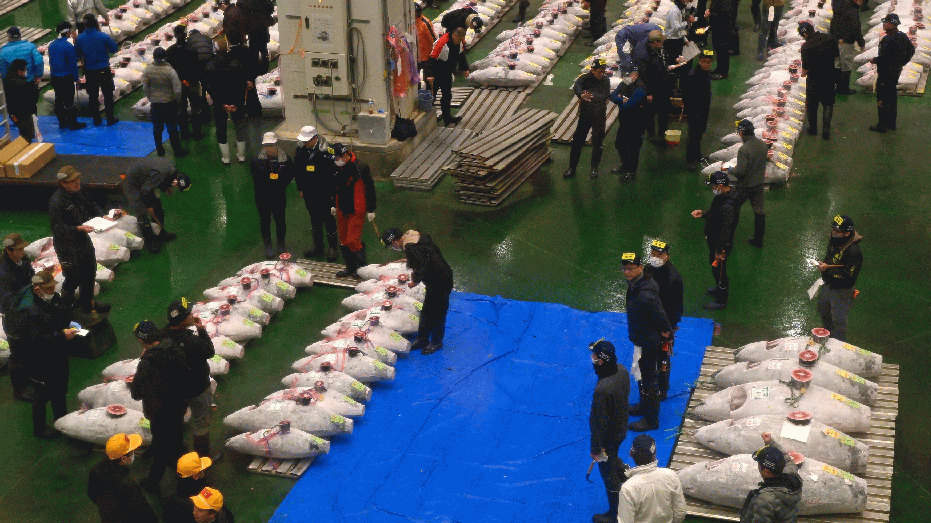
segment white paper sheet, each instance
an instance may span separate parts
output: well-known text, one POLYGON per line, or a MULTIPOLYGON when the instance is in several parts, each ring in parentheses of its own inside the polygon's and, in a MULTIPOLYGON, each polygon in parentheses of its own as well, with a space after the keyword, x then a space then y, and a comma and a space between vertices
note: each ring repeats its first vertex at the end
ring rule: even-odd
POLYGON ((110 229, 116 226, 116 222, 108 220, 104 218, 100 217, 96 217, 84 223, 84 225, 89 225, 93 227, 95 231, 105 231, 110 229))
POLYGON ((818 292, 820 288, 824 283, 823 279, 819 277, 819 279, 815 281, 813 285, 807 291, 810 299, 813 299, 818 292))

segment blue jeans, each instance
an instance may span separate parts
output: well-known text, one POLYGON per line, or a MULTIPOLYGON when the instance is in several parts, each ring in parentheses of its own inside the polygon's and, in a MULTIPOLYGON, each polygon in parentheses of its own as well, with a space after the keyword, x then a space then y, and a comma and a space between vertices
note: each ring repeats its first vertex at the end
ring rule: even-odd
POLYGON ((763 53, 767 46, 771 49, 777 47, 777 31, 779 23, 783 13, 783 6, 775 6, 773 20, 769 22, 768 12, 768 8, 765 8, 762 14, 762 19, 759 33, 758 44, 758 54, 763 53))

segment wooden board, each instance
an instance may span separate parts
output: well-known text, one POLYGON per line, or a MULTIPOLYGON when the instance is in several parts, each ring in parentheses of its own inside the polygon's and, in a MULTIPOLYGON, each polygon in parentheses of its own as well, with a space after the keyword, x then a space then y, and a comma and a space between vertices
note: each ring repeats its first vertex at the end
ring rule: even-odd
MULTIPOLYGON (((929 67, 924 67, 918 82, 914 89, 907 89, 897 88, 897 94, 903 96, 909 96, 920 97, 924 94, 931 70, 929 67)), ((863 92, 871 94, 875 94, 875 82, 873 85, 863 88, 863 92)), ((858 86, 854 85, 854 89, 858 86)))
POLYGON ((254 473, 271 476, 294 479, 298 479, 309 467, 316 458, 312 457, 298 460, 294 459, 285 460, 256 457, 248 467, 249 471, 254 473))
POLYGON ((315 285, 323 285, 350 289, 354 289, 362 280, 354 277, 343 278, 336 277, 335 273, 344 269, 345 265, 317 261, 304 259, 299 259, 293 262, 310 271, 313 276, 315 285))
MULTIPOLYGON (((898 365, 884 364, 881 376, 871 379, 879 385, 878 402, 872 409, 872 426, 869 432, 851 435, 870 447, 870 461, 863 477, 867 483, 867 509, 861 514, 799 516, 798 523, 876 523, 889 521, 894 452, 895 424, 898 411, 898 365)), ((670 460, 669 469, 678 470, 698 462, 720 459, 726 456, 706 448, 691 438, 698 428, 712 423, 687 415, 684 421, 670 460)), ((700 372, 699 383, 705 383, 711 380, 713 373, 735 362, 733 349, 707 346, 700 372)), ((687 511, 689 515, 728 521, 739 521, 740 513, 738 509, 716 505, 686 496, 687 511)), ((709 388, 696 388, 692 392, 687 411, 694 409, 702 399, 716 391, 709 388)))
POLYGON ((520 105, 526 98, 527 94, 518 90, 498 88, 477 88, 466 101, 457 115, 463 118, 455 127, 462 129, 470 129, 478 133, 495 127, 500 123, 508 121, 520 105))
MULTIPOLYGON (((15 9, 28 3, 33 0, 2 0, 0 3, 0 15, 3 15, 15 9)), ((5 38, 5 31, 4 36, 5 38)))
MULTIPOLYGON (((21 35, 23 40, 31 42, 34 42, 51 33, 51 30, 47 29, 28 27, 20 27, 21 35)), ((4 45, 9 42, 7 31, 10 28, 4 28, 0 34, 0 46, 4 45)))
POLYGON ((469 129, 447 128, 438 128, 417 147, 391 175, 395 187, 416 190, 431 190, 441 179, 444 173, 442 167, 449 161, 453 154, 453 150, 457 148, 465 141, 473 137, 475 133, 469 129))
MULTIPOLYGON (((553 136, 552 141, 559 143, 571 143, 573 135, 577 127, 578 117, 579 99, 574 95, 572 100, 557 118, 553 126, 553 136)), ((615 104, 609 102, 605 128, 606 135, 619 115, 619 107, 615 104)), ((592 133, 590 130, 586 139, 586 144, 591 144, 592 133)))

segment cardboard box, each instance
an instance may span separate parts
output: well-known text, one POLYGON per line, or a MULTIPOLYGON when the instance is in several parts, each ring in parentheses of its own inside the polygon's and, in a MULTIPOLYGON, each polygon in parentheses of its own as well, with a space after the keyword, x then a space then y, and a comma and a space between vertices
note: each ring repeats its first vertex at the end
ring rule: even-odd
POLYGON ((29 178, 36 174, 39 170, 55 158, 56 154, 53 143, 36 143, 30 144, 4 166, 8 177, 19 178, 29 178))
MULTIPOLYGON (((17 139, 3 146, 0 150, 0 165, 4 165, 7 163, 20 153, 28 144, 25 139, 18 137, 17 139)), ((0 176, 6 176, 5 169, 0 169, 0 176)))

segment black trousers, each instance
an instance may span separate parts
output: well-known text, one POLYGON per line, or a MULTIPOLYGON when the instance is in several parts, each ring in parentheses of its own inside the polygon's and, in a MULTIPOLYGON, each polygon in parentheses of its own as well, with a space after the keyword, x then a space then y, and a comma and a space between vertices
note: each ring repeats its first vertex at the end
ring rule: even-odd
POLYGON ((728 23, 718 23, 715 21, 711 27, 711 35, 712 44, 715 54, 716 66, 714 71, 719 74, 729 74, 731 36, 731 25, 728 23))
POLYGON ((647 122, 647 134, 654 135, 654 115, 655 117, 655 139, 665 139, 665 134, 668 128, 670 107, 671 103, 670 96, 670 92, 668 91, 659 91, 652 94, 653 100, 646 105, 649 112, 649 118, 647 122))
POLYGON ((156 147, 161 148, 163 141, 163 132, 167 126, 170 141, 173 147, 178 146, 179 134, 177 116, 178 118, 178 106, 177 102, 169 102, 165 103, 151 103, 151 118, 153 125, 153 134, 156 147))
POLYGON ((152 209, 152 213, 163 228, 165 225, 165 219, 164 210, 160 199, 153 191, 142 196, 142 202, 146 209, 146 213, 138 213, 140 214, 137 218, 141 225, 150 225, 152 221, 152 215, 148 213, 148 209, 152 209))
POLYGON ((580 112, 575 133, 572 139, 569 166, 574 171, 577 166, 589 132, 592 132, 593 155, 592 160, 592 169, 597 168, 595 149, 599 152, 596 158, 600 161, 600 152, 603 148, 603 143, 605 135, 606 119, 606 113, 592 114, 585 112, 580 112))
MULTIPOLYGON (((677 64, 677 58, 682 55, 684 47, 684 40, 680 38, 678 39, 668 39, 663 42, 663 47, 666 58, 666 63, 667 67, 677 64)), ((682 65, 671 71, 668 76, 668 88, 670 93, 674 92, 679 81, 683 77, 691 70, 690 65, 682 65)))
POLYGON ((258 74, 267 74, 269 67, 269 61, 268 44, 270 40, 270 34, 267 27, 262 31, 255 31, 248 34, 248 47, 253 56, 258 56, 258 74))
POLYGON ((11 114, 11 116, 15 118, 15 125, 18 130, 21 137, 29 143, 34 141, 36 134, 35 124, 33 120, 33 116, 30 112, 26 114, 11 114))
POLYGON ((94 297, 94 292, 96 272, 96 261, 93 249, 89 252, 80 257, 72 260, 62 260, 62 270, 65 277, 62 287, 63 294, 74 295, 76 289, 80 289, 80 296, 75 300, 75 305, 86 309, 89 308, 94 297))
POLYGON ((620 492, 620 487, 626 478, 623 474, 624 466, 618 455, 620 442, 616 443, 606 444, 605 453, 608 457, 608 460, 604 462, 598 462, 598 468, 606 490, 615 493, 620 492))
POLYGON ((188 122, 192 122, 195 133, 199 133, 201 128, 201 86, 198 80, 189 80, 187 85, 182 87, 182 96, 178 108, 178 124, 183 137, 186 139, 188 131, 188 122), (191 109, 191 114, 187 114, 189 105, 191 109))
POLYGON ((308 193, 304 199, 305 206, 311 219, 312 231, 312 235, 315 246, 319 247, 323 245, 323 235, 324 229, 331 240, 330 247, 335 248, 340 247, 336 238, 336 218, 330 214, 330 204, 327 202, 315 201, 308 193))
POLYGON ((27 367, 27 357, 30 347, 26 346, 21 342, 15 339, 8 339, 10 354, 8 362, 10 379, 13 389, 18 390, 24 389, 32 384, 32 380, 30 379, 27 367))
MULTIPOLYGON (((35 399, 32 406, 33 433, 40 433, 46 429, 46 405, 51 402, 52 413, 55 420, 64 416, 68 413, 66 406, 66 396, 69 376, 67 366, 67 361, 64 362, 64 373, 58 372, 54 379, 42 378, 32 380, 35 387, 35 399)), ((66 355, 58 357, 68 358, 66 355)))
POLYGON ((729 290, 729 280, 726 269, 727 262, 733 254, 731 252, 726 253, 726 258, 720 261, 716 260, 715 255, 717 248, 716 244, 712 240, 708 240, 709 256, 709 261, 713 278, 719 290, 729 290))
POLYGON ((640 151, 642 147, 644 130, 642 124, 638 125, 628 121, 624 121, 619 125, 615 142, 615 147, 620 156, 622 167, 624 171, 636 173, 639 163, 640 151))
POLYGON ((88 113, 96 122, 100 120, 99 111, 99 95, 102 89, 103 94, 105 115, 108 120, 114 120, 114 85, 112 73, 109 68, 104 69, 90 70, 85 71, 86 85, 86 89, 89 96, 88 107, 88 113))
POLYGON ((427 286, 418 331, 418 339, 423 343, 442 343, 445 333, 446 318, 449 306, 449 300, 451 289, 442 288, 438 289, 432 286, 427 286))
POLYGON ((699 162, 703 156, 701 152, 701 143, 702 137, 707 128, 708 114, 692 114, 687 114, 688 132, 688 138, 686 150, 686 162, 699 162))
POLYGON ((179 458, 185 451, 183 440, 183 417, 188 405, 182 400, 171 400, 159 401, 155 406, 143 399, 143 410, 151 425, 152 443, 150 450, 154 455, 152 466, 147 480, 148 484, 158 484, 169 466, 173 468, 179 458))
POLYGON ((232 119, 234 127, 234 131, 237 142, 246 142, 248 133, 248 123, 246 119, 246 111, 244 107, 238 106, 236 111, 229 113, 223 108, 223 104, 214 102, 213 109, 218 143, 222 144, 226 144, 228 139, 228 119, 232 119))
POLYGON ((901 70, 894 77, 890 76, 888 79, 882 74, 877 80, 876 90, 878 109, 878 115, 879 125, 891 129, 896 129, 897 111, 897 92, 896 90, 898 78, 901 70))
POLYGON ((658 384, 658 366, 660 361, 662 349, 660 345, 653 347, 641 347, 641 355, 638 364, 640 368, 641 378, 641 382, 645 391, 656 391, 658 384))
POLYGON ((55 113, 58 119, 60 127, 66 126, 72 123, 76 115, 74 100, 75 96, 75 83, 71 76, 51 76, 51 82, 55 95, 55 113))
POLYGON ((285 243, 286 227, 285 215, 286 201, 285 194, 280 194, 267 195, 260 196, 257 194, 255 200, 259 212, 260 224, 260 231, 264 241, 270 241, 271 237, 271 220, 273 216, 276 226, 276 238, 279 244, 285 243))
POLYGON ((434 77, 432 90, 434 99, 438 90, 442 90, 442 94, 440 100, 441 112, 444 119, 451 117, 451 104, 452 96, 451 92, 452 84, 452 71, 440 70, 434 77))
POLYGON ((606 15, 604 10, 594 11, 590 12, 590 19, 589 24, 591 35, 591 40, 595 41, 601 38, 606 33, 607 29, 606 15))

